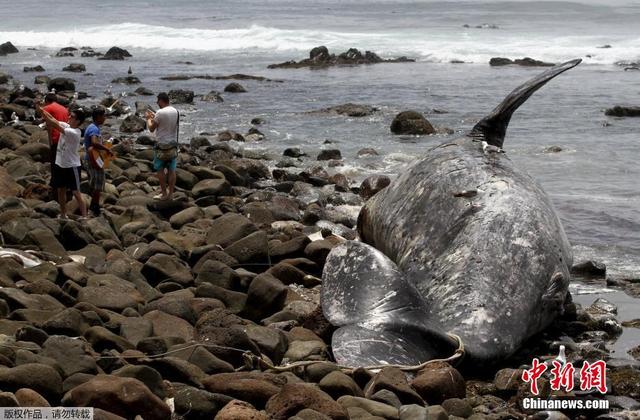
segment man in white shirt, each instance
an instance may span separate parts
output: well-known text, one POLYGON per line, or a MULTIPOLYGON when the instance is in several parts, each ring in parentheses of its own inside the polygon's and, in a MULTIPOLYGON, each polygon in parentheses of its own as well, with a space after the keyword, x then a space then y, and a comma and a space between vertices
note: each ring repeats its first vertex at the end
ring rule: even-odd
POLYGON ((179 113, 170 103, 169 96, 164 92, 160 92, 157 97, 157 103, 160 109, 155 113, 151 111, 146 111, 147 126, 150 131, 155 133, 157 141, 155 148, 153 167, 157 173, 160 184, 161 194, 154 197, 164 200, 171 199, 175 190, 178 140, 179 120, 179 113))
POLYGON ((80 146, 81 138, 81 130, 78 128, 85 118, 85 116, 81 109, 72 110, 69 114, 68 123, 58 121, 49 113, 43 109, 39 109, 48 126, 52 129, 60 132, 60 136, 56 152, 55 162, 52 168, 51 179, 51 186, 57 190, 57 195, 60 208, 60 218, 67 219, 66 197, 67 189, 71 190, 79 205, 79 208, 83 217, 87 217, 87 212, 86 205, 80 192, 80 168, 81 164, 78 150, 80 146))

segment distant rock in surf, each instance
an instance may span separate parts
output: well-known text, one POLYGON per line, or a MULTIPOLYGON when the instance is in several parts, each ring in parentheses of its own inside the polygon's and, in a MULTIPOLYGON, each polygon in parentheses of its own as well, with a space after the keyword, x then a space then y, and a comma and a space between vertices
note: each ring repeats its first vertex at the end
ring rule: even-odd
POLYGON ((115 46, 110 48, 104 56, 99 58, 99 60, 123 60, 128 57, 132 57, 132 55, 126 50, 125 50, 115 46))
POLYGON ((491 58, 489 64, 492 66, 517 65, 531 67, 550 67, 556 65, 553 63, 545 62, 533 59, 529 57, 524 57, 526 58, 512 60, 508 58, 500 57, 491 58))
POLYGON ((0 44, 0 56, 3 56, 9 54, 17 53, 20 51, 10 42, 6 42, 2 44, 0 44))
POLYGON ((317 113, 329 113, 349 116, 350 117, 362 117, 371 115, 379 110, 378 108, 367 105, 356 104, 352 103, 344 104, 309 112, 314 114, 317 113))
POLYGON ((420 113, 416 111, 405 111, 398 114, 391 123, 390 129, 392 133, 402 135, 427 135, 435 133, 435 130, 426 118, 420 113))
POLYGON ((338 55, 330 54, 326 46, 320 46, 314 48, 310 51, 309 58, 297 62, 292 60, 287 62, 269 65, 268 68, 272 69, 279 68, 302 68, 306 67, 315 68, 320 68, 341 65, 354 65, 367 64, 386 63, 409 62, 416 61, 403 56, 395 59, 383 59, 371 51, 367 51, 363 54, 357 49, 351 48, 345 52, 338 55))
POLYGON ((620 117, 640 117, 640 107, 633 107, 617 106, 613 106, 615 107, 605 110, 605 115, 609 116, 620 117))

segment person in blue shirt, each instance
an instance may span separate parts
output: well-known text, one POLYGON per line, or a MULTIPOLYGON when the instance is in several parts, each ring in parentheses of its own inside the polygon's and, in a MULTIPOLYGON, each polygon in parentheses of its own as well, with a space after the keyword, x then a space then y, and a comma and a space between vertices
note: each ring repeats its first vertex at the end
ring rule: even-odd
POLYGON ((101 137, 100 126, 106 121, 106 113, 104 107, 95 107, 92 112, 92 117, 93 123, 86 128, 84 138, 84 146, 86 153, 83 161, 83 165, 89 176, 89 183, 91 199, 91 203, 88 209, 97 217, 100 213, 100 197, 105 185, 105 175, 103 166, 100 159, 93 152, 96 150, 104 150, 109 154, 113 153, 103 145, 101 137))

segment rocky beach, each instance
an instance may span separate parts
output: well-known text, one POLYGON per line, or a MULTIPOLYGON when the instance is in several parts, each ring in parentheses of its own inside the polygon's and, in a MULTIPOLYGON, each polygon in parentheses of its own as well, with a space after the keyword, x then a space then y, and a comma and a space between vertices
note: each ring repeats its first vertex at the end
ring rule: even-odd
MULTIPOLYGON (((638 320, 617 320, 617 307, 601 298, 588 307, 567 301, 564 315, 499 368, 457 371, 457 357, 415 368, 350 369, 333 363, 330 344, 333 328, 324 318, 319 302, 323 264, 331 249, 346 239, 356 239, 357 213, 365 201, 391 181, 385 174, 369 174, 361 181, 350 178, 350 159, 331 141, 315 152, 288 146, 276 160, 238 145, 267 143, 269 121, 258 115, 250 121, 237 122, 245 131, 212 128, 183 139, 178 159, 176 196, 171 201, 153 200, 159 185, 151 170, 153 151, 141 117, 156 93, 133 73, 111 82, 136 87, 124 96, 87 94, 81 77, 49 77, 41 65, 23 69, 34 77, 33 84, 16 83, 19 74, 0 73, 0 316, 0 407, 58 406, 95 407, 95 419, 308 419, 489 419, 638 418, 640 406, 640 346, 627 357, 611 356, 607 347, 626 329, 639 329, 638 320), (54 89, 64 105, 88 107, 101 103, 111 112, 103 131, 114 140, 115 159, 108 168, 102 215, 86 220, 58 220, 58 203, 49 199, 49 148, 46 133, 34 119, 34 101, 39 93, 54 89), (522 406, 531 386, 520 379, 535 357, 550 362, 557 357, 561 345, 578 372, 584 361, 607 360, 607 395, 594 390, 551 391, 548 372, 537 381, 543 397, 609 401, 609 410, 537 411, 522 406)), ((229 75, 164 76, 165 83, 180 83, 186 77, 197 81, 224 80, 225 90, 200 94, 177 85, 167 91, 178 108, 225 101, 224 95, 249 94, 241 83, 265 81, 264 77, 236 73, 229 75)), ((573 272, 586 284, 617 287, 639 296, 637 278, 608 276, 602 263, 578 260, 573 272)), ((403 110, 386 129, 402 136, 450 135, 454 130, 432 125, 419 111, 403 110)), ((122 60, 130 56, 125 49, 62 48, 57 54, 72 54, 75 62, 63 71, 83 73, 93 60, 122 60)), ((312 50, 308 60, 321 62, 320 66, 376 64, 381 60, 376 54, 348 51, 337 61, 326 48, 312 50)), ((346 103, 312 112, 344 118, 364 118, 378 111, 374 106, 346 103)), ((375 148, 363 147, 356 152, 358 158, 380 154, 375 148)))

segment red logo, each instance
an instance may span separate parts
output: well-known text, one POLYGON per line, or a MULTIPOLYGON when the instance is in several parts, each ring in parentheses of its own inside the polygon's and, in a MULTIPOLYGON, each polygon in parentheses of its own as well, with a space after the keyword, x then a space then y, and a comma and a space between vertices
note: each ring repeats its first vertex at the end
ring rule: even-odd
MULTIPOLYGON (((564 351, 564 346, 560 346, 560 352, 557 358, 550 363, 554 366, 549 371, 551 378, 550 383, 551 389, 556 391, 563 390, 569 392, 574 389, 575 368, 571 362, 566 362, 566 357, 564 351)), ((595 389, 604 395, 607 391, 606 378, 606 362, 601 359, 592 363, 585 361, 580 370, 580 390, 585 391, 595 389)), ((538 358, 532 359, 532 368, 522 372, 522 378, 523 382, 530 383, 530 390, 533 395, 539 395, 537 379, 541 377, 548 367, 546 364, 540 362, 538 358)))
POLYGON ((546 371, 547 367, 546 365, 540 363, 538 359, 534 357, 532 364, 532 368, 529 370, 525 370, 522 374, 522 380, 526 382, 531 382, 530 388, 533 395, 538 395, 539 393, 537 383, 537 379, 546 371))

